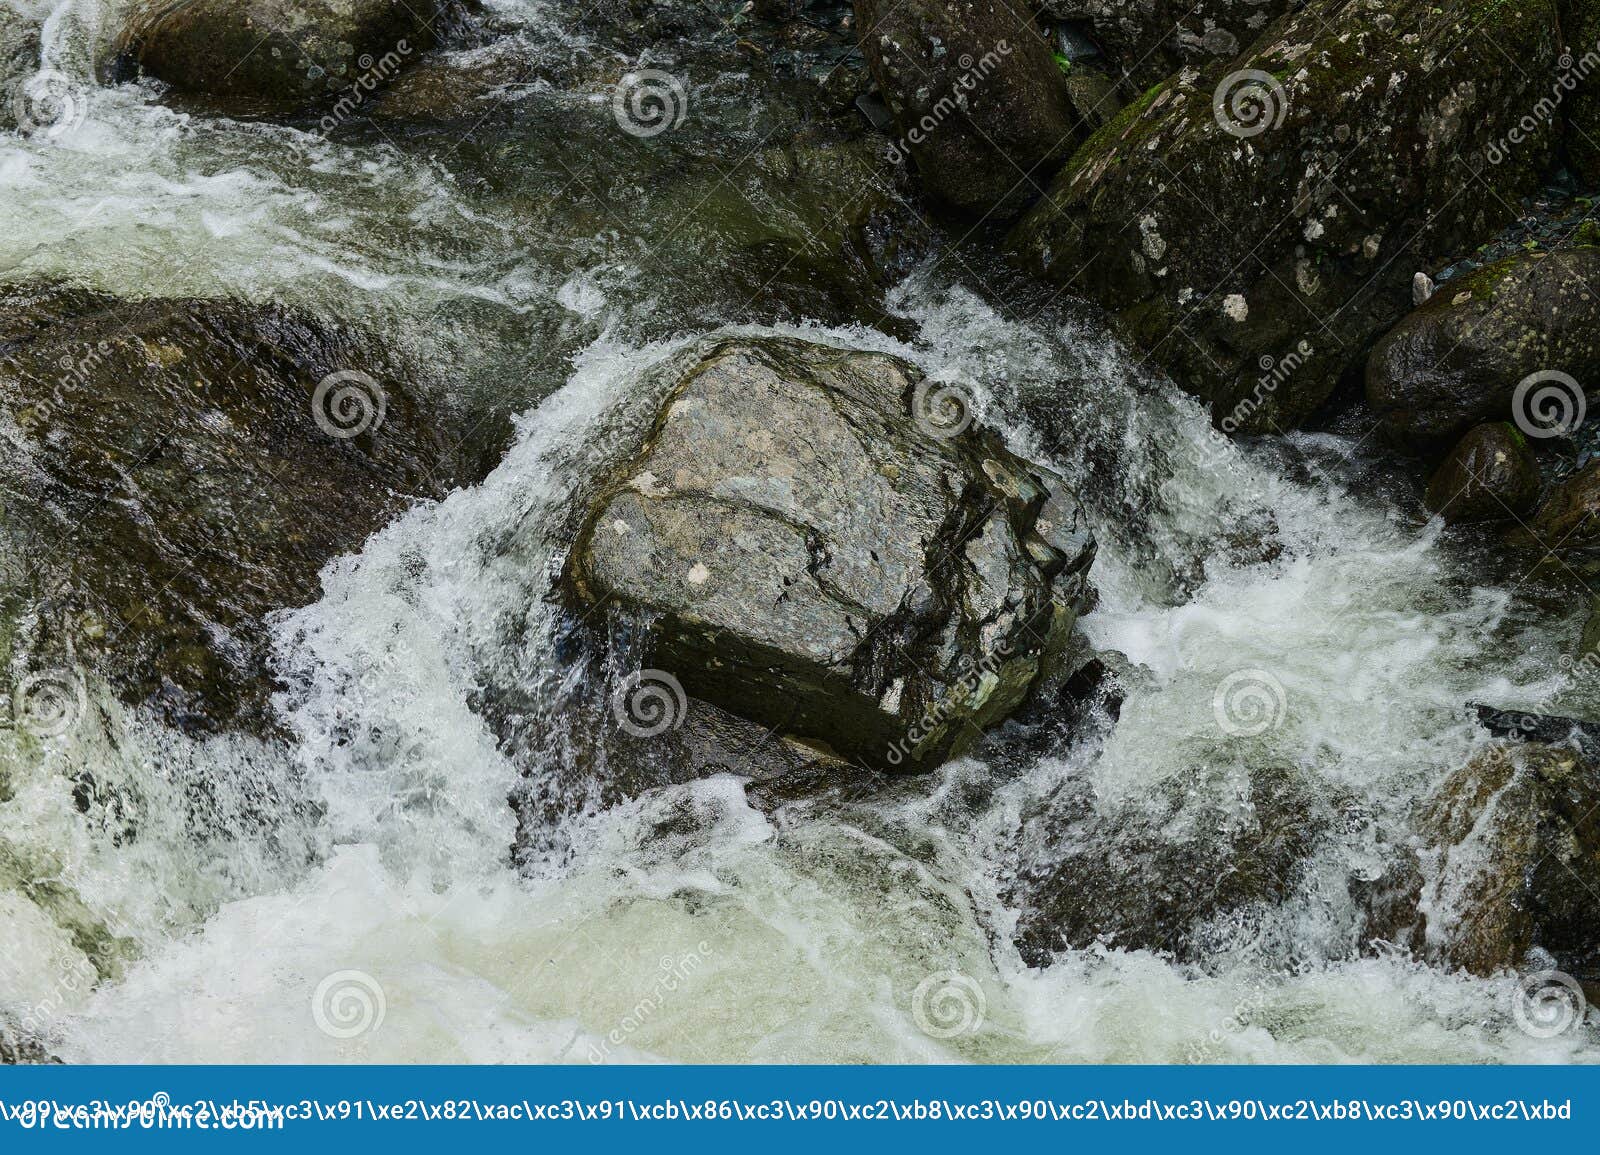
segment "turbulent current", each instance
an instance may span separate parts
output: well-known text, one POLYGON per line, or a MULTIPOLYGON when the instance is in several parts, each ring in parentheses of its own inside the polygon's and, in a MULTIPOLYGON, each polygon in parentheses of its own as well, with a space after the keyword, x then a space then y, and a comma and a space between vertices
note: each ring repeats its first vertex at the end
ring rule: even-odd
MULTIPOLYGON (((343 134, 217 116, 162 100, 155 84, 104 81, 120 2, 0 0, 0 49, 68 78, 78 109, 68 132, 0 135, 0 264, 8 277, 62 277, 126 297, 234 295, 323 310, 386 335, 434 386, 433 402, 509 427, 485 480, 410 511, 324 571, 322 599, 273 617, 282 740, 186 737, 98 692, 87 722, 37 756, 0 734, 10 797, 0 805, 0 1014, 68 1061, 1542 1062, 1600 1060, 1593 1033, 1533 1038, 1512 1020, 1513 978, 1483 979, 1355 949, 1349 878, 1369 877, 1408 835, 1411 806, 1487 740, 1462 707, 1473 700, 1590 706, 1558 661, 1580 626, 1569 607, 1491 566, 1425 515, 1359 437, 1317 433, 1243 447, 1215 439, 1198 406, 1070 310, 1003 310, 952 246, 907 265, 873 316, 741 313, 738 268, 704 266, 691 219, 709 177, 632 139, 581 147, 573 131, 609 141, 609 89, 562 65, 586 52, 583 36, 540 0, 497 0, 490 6, 541 73, 502 95, 546 133, 518 154, 356 127, 343 134), (972 385, 986 421, 1075 482, 1096 525, 1100 605, 1082 621, 1092 643, 1127 657, 1120 714, 955 761, 930 778, 849 801, 763 813, 728 774, 614 801, 560 775, 558 749, 506 742, 483 706, 512 694, 532 718, 559 712, 573 689, 549 592, 567 516, 698 338, 735 329, 880 349, 972 385), (1104 944, 1029 967, 1013 945, 1016 876, 1051 853, 1050 803, 1066 783, 1087 783, 1102 808, 1184 775, 1189 790, 1227 801, 1264 765, 1296 766, 1340 815, 1291 900, 1215 931, 1203 961, 1104 944), (143 799, 135 836, 74 803, 74 781, 84 768, 143 799), (529 836, 508 799, 530 790, 561 799, 550 828, 529 836), (1275 724, 1219 730, 1228 687, 1275 724), (1232 547, 1241 525, 1272 543, 1264 561, 1232 547), (200 778, 214 798, 197 824, 182 795, 200 778), (81 948, 88 925, 119 944, 91 959, 81 948)), ((746 93, 741 75, 696 76, 685 134, 713 133, 732 164, 784 115, 746 93)))

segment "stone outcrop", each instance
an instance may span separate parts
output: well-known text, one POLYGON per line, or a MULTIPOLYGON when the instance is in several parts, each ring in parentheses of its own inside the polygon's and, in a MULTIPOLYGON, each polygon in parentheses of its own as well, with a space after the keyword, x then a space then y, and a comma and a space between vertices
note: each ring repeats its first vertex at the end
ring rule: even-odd
POLYGON ((1477 5, 1458 0, 1439 6, 1414 0, 1317 0, 1275 22, 1239 56, 1183 70, 1149 90, 1079 149, 1012 234, 1011 246, 1023 262, 1051 281, 1107 307, 1123 333, 1209 406, 1219 427, 1245 434, 1292 428, 1317 411, 1346 380, 1354 381, 1373 341, 1410 309, 1413 272, 1438 266, 1497 232, 1555 157, 1557 126, 1540 124, 1495 167, 1487 158, 1544 89, 1558 49, 1554 9, 1544 0, 1503 6, 1487 30, 1477 5), (1476 40, 1489 36, 1523 68, 1484 68, 1476 40), (1470 192, 1475 181, 1489 181, 1495 195, 1470 192))
POLYGON ((1477 426, 1468 432, 1449 453, 1430 479, 1425 497, 1426 506, 1449 522, 1506 520, 1527 512, 1539 497, 1541 470, 1527 439, 1513 424, 1501 422, 1477 426))

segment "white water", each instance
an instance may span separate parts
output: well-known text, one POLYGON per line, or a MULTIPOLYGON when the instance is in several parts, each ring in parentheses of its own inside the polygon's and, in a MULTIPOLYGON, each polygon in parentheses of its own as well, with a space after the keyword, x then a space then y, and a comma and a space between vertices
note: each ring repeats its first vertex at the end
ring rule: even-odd
MULTIPOLYGON (((0 1007, 71 1061, 1381 1061, 1597 1061, 1593 1032, 1534 1040, 1511 1022, 1511 980, 1479 980, 1396 959, 1353 958, 1339 947, 1353 911, 1334 883, 1371 867, 1376 839, 1403 835, 1408 807, 1481 743, 1459 707, 1469 698, 1538 700, 1576 623, 1544 617, 1516 591, 1485 586, 1440 532, 1361 484, 1359 447, 1330 437, 1243 451, 1209 442, 1199 408, 1141 374, 1105 339, 1073 327, 1005 321, 935 268, 912 277, 891 301, 918 334, 906 345, 867 329, 798 329, 814 339, 885 349, 976 382, 990 418, 1094 494, 1102 603, 1084 627, 1137 664, 1116 729, 1012 773, 969 759, 947 767, 921 789, 774 822, 749 806, 737 779, 716 777, 603 810, 575 795, 549 852, 514 870, 512 792, 556 775, 537 748, 509 752, 475 706, 486 692, 520 692, 535 711, 559 709, 572 672, 557 656, 546 594, 566 512, 703 333, 641 339, 609 268, 557 269, 505 240, 509 217, 460 193, 448 171, 382 147, 324 145, 309 169, 292 161, 292 130, 209 121, 161 109, 149 90, 92 88, 84 123, 54 141, 0 136, 0 193, 21 217, 0 239, 0 262, 14 274, 67 273, 125 295, 233 292, 325 306, 400 333, 451 381, 449 353, 426 334, 440 303, 472 299, 513 317, 564 311, 578 328, 562 387, 522 415, 512 449, 485 482, 410 512, 325 573, 323 599, 275 621, 291 751, 240 738, 191 743, 96 696, 89 723, 45 748, 1 732, 0 873, 0 1007), (1087 775, 1105 806, 1199 764, 1221 783, 1269 760, 1298 767, 1319 792, 1359 800, 1367 817, 1322 852, 1309 890, 1199 969, 1135 950, 1069 951, 1046 969, 1025 968, 1008 939, 1016 914, 1000 897, 1015 863, 1014 832, 1062 780, 1087 775), (1285 724, 1257 738, 1226 738, 1213 717, 1217 685, 1239 670, 1265 671, 1283 687, 1285 724), (1087 442, 1116 447, 1108 467, 1026 425, 1019 399, 1047 382, 1087 442), (917 1022, 918 985, 948 972, 977 1029, 944 1039, 917 1022), (99 808, 80 814, 71 797, 77 767, 139 799, 132 841, 99 808), (1267 513, 1282 551, 1272 562, 1234 565, 1218 557, 1218 533, 1267 513), (80 947, 107 927, 126 940, 102 981, 80 947), (344 1039, 330 987, 365 1002, 366 1031, 344 1039), (212 786, 204 823, 185 820, 186 786, 212 786)), ((51 6, 46 56, 90 76, 93 4, 51 6)))

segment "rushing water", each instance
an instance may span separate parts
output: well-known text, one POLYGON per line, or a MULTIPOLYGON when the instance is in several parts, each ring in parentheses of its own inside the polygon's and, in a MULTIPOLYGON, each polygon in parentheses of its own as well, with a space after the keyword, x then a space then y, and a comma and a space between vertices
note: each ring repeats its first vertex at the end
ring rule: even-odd
MULTIPOLYGON (((487 155, 359 132, 313 140, 300 128, 228 120, 161 104, 153 85, 97 85, 121 3, 3 0, 14 7, 0 33, 80 84, 81 123, 51 138, 0 135, 1 264, 10 276, 63 275, 124 295, 235 294, 324 309, 384 332, 428 369, 444 404, 515 417, 503 457, 483 482, 411 511, 325 572, 322 600, 274 619, 288 749, 243 736, 189 740, 104 698, 71 736, 42 750, 0 738, 10 798, 0 805, 0 1009, 70 1061, 1297 1061, 1595 1061, 1600 1043, 1591 1033, 1535 1040, 1511 1022, 1511 979, 1485 980, 1350 950, 1354 910, 1342 880, 1369 873, 1407 832, 1412 804, 1484 741, 1460 709, 1465 700, 1537 701, 1562 685, 1555 660, 1578 626, 1559 599, 1507 578, 1423 518, 1355 438, 1311 434, 1243 449, 1210 439, 1202 412, 1088 325, 1052 311, 1008 319, 974 289, 962 262, 927 258, 887 294, 884 317, 761 317, 694 258, 704 238, 633 265, 629 227, 681 211, 697 187, 641 180, 630 226, 558 213, 529 228, 530 205, 570 187, 546 163, 575 125, 604 140, 605 92, 570 75, 591 45, 535 0, 492 5, 544 73, 516 93, 554 126, 493 181, 476 180, 487 155), (1040 754, 966 759, 874 797, 763 814, 726 774, 610 805, 560 773, 561 750, 507 741, 482 702, 513 694, 537 717, 563 710, 577 669, 562 657, 547 592, 570 510, 700 339, 711 331, 780 332, 890 352, 975 384, 988 420, 1078 484, 1102 541, 1090 640, 1128 658, 1123 709, 1040 754), (1203 965, 1112 947, 1066 952, 1045 968, 1027 968, 1011 943, 1010 882, 1052 849, 1042 819, 1065 784, 1088 782, 1103 808, 1203 766, 1195 791, 1225 796, 1265 764, 1294 766, 1315 795, 1357 815, 1320 844, 1297 897, 1220 935, 1203 965), (1284 725, 1244 741, 1217 730, 1216 688, 1239 671, 1266 671, 1283 692, 1284 725), (144 799, 136 838, 73 804, 73 779, 82 767, 144 799), (560 815, 526 855, 510 797, 531 789, 562 797, 560 815), (966 1031, 927 1030, 929 984, 966 1031), (1250 558, 1228 544, 1240 525, 1275 546, 1250 558), (205 822, 191 822, 183 786, 209 783, 205 822)), ((725 115, 709 148, 742 150, 779 120, 731 76, 700 77, 691 96, 725 115)), ((623 141, 574 151, 563 172, 613 182, 629 163, 678 171, 674 156, 623 141)))

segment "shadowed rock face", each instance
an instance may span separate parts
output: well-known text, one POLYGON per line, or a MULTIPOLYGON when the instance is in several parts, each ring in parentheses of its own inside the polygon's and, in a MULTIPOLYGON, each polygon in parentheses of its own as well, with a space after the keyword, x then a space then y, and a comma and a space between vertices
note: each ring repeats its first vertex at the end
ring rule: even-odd
POLYGON ((1600 557, 1600 486, 1600 463, 1592 463, 1563 480, 1551 489, 1525 524, 1514 527, 1506 534, 1506 541, 1515 546, 1545 553, 1555 552, 1570 564, 1580 564, 1584 570, 1591 571, 1600 557))
MULTIPOLYGON (((1530 374, 1552 370, 1576 380, 1579 389, 1594 386, 1600 367, 1600 248, 1578 246, 1545 254, 1514 256, 1440 287, 1428 302, 1407 316, 1376 344, 1365 368, 1368 403, 1382 416, 1384 431, 1403 447, 1422 452, 1441 449, 1476 423, 1511 417, 1517 385, 1530 374)), ((1540 417, 1537 392, 1524 403, 1524 417, 1540 417)), ((1577 402, 1568 390, 1569 406, 1577 402)))
POLYGON ((127 702, 153 704, 175 723, 190 729, 268 725, 265 614, 316 600, 319 569, 330 559, 355 548, 415 496, 442 496, 451 482, 445 433, 413 405, 400 369, 371 341, 279 307, 200 300, 126 301, 63 286, 33 284, 0 288, 0 403, 7 420, 8 451, 0 468, 0 591, 5 612, 0 652, 18 678, 39 666, 87 664, 104 674, 127 702))
POLYGON ((1080 148, 1011 236, 1013 250, 1033 269, 1112 310, 1122 331, 1186 388, 1210 404, 1215 421, 1232 432, 1255 433, 1290 428, 1314 413, 1363 363, 1371 342, 1409 309, 1412 274, 1474 245, 1500 228, 1552 159, 1556 129, 1545 124, 1496 167, 1485 158, 1544 90, 1556 50, 1555 17, 1549 2, 1500 7, 1488 25, 1480 8, 1461 0, 1441 6, 1412 0, 1319 0, 1277 21, 1241 55, 1172 76, 1145 94, 1080 148), (1490 37, 1529 69, 1483 69, 1490 37), (1283 362, 1298 351, 1292 372, 1262 371, 1283 362))
POLYGON ((122 49, 138 66, 180 90, 272 109, 292 109, 340 95, 368 75, 387 79, 435 43, 435 24, 446 7, 431 0, 148 0, 131 18, 122 37, 122 49))
POLYGON ((670 395, 643 450, 593 505, 568 565, 567 585, 581 606, 615 605, 654 621, 654 664, 674 674, 691 694, 785 734, 810 740, 871 766, 915 770, 960 752, 1020 703, 1041 673, 1058 662, 1085 592, 1093 542, 1074 499, 1053 475, 1014 456, 913 367, 889 357, 791 341, 722 343, 688 372, 670 395))
POLYGON ((911 154, 923 185, 935 200, 960 213, 1015 215, 1040 194, 1078 140, 1065 82, 1026 5, 1000 0, 955 3, 947 0, 856 0, 857 30, 870 68, 890 107, 901 148, 911 154))

